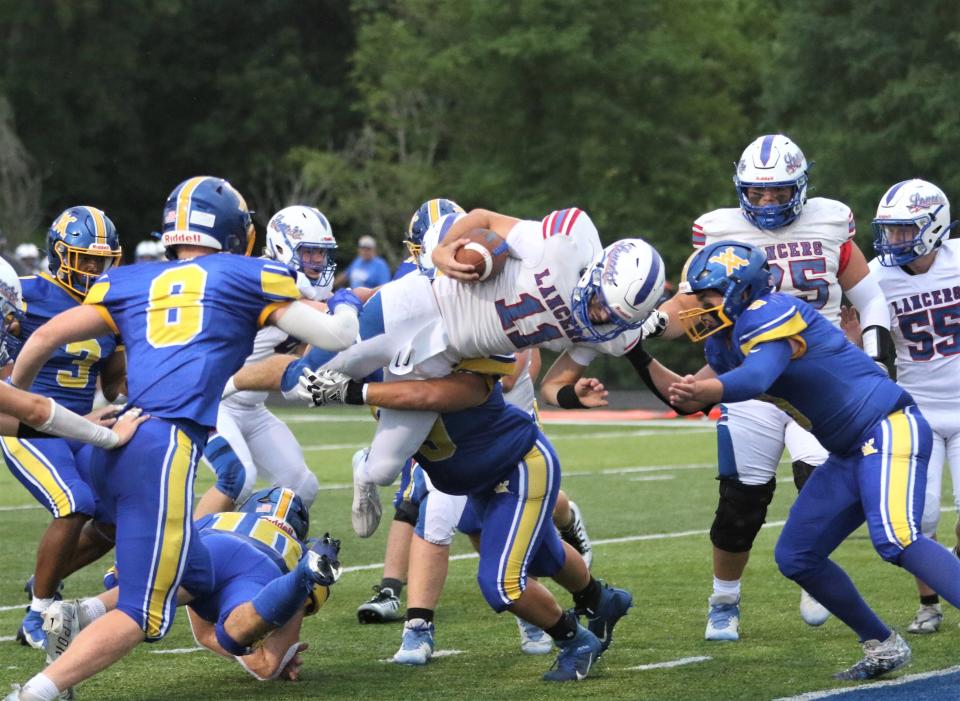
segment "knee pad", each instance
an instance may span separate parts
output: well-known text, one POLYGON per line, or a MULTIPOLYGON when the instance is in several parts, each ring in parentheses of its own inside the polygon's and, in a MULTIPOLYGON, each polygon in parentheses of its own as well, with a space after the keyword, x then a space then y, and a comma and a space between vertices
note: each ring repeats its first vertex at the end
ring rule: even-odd
POLYGON ((794 461, 792 464, 792 468, 794 483, 798 492, 802 489, 804 485, 811 475, 813 471, 817 466, 801 461, 794 461))
POLYGON ((235 656, 242 656, 252 653, 252 647, 242 645, 235 640, 226 632, 224 624, 227 617, 223 617, 215 624, 215 633, 217 641, 222 648, 229 653, 235 656))
POLYGON ((731 479, 721 479, 719 489, 720 498, 710 533, 712 543, 719 549, 729 552, 746 552, 750 550, 757 534, 765 521, 767 509, 772 499, 776 486, 775 478, 762 485, 746 485, 731 479))
POLYGON ((419 505, 406 501, 401 501, 396 508, 393 520, 407 523, 412 526, 416 527, 419 516, 419 505))
POLYGON ((204 451, 204 456, 214 469, 217 477, 216 488, 237 503, 242 495, 247 479, 246 469, 225 438, 216 433, 208 442, 204 451))

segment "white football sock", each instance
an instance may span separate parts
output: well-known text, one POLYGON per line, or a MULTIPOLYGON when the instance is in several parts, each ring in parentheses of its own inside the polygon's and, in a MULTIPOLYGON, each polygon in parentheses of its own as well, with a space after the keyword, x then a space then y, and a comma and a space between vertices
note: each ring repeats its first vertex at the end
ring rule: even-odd
POLYGON ((46 611, 54 601, 54 597, 48 598, 39 598, 34 596, 31 603, 30 610, 42 613, 46 611))
POLYGON ((41 673, 29 680, 22 688, 20 692, 21 698, 26 698, 32 701, 56 701, 60 693, 59 689, 56 686, 48 677, 41 673))
POLYGON ((718 594, 731 595, 739 598, 741 590, 741 582, 739 579, 731 581, 726 580, 722 580, 714 576, 713 585, 713 593, 718 594))
POLYGON ((101 616, 105 615, 106 611, 105 606, 99 598, 93 597, 81 601, 79 607, 79 612, 78 617, 81 630, 101 616))

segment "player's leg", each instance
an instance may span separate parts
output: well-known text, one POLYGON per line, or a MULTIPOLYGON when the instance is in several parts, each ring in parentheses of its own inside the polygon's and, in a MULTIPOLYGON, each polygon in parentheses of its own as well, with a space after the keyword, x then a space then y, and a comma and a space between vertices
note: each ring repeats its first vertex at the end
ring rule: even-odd
POLYGON ((553 513, 553 521, 560 533, 562 539, 573 547, 584 559, 589 569, 592 562, 592 543, 587 532, 580 508, 574 501, 570 500, 565 491, 561 489, 558 495, 557 503, 553 513))
POLYGON ((110 496, 116 503, 117 525, 117 562, 121 577, 118 608, 101 617, 80 633, 64 654, 28 683, 64 690, 114 663, 144 639, 156 640, 164 636, 172 623, 177 591, 181 581, 193 591, 210 586, 209 554, 196 537, 191 512, 195 471, 204 435, 189 436, 175 424, 152 418, 141 426, 129 444, 115 451, 97 451, 94 455, 104 473, 110 496))
POLYGON ((411 460, 407 460, 402 468, 400 483, 393 500, 394 516, 388 534, 382 577, 379 585, 374 585, 375 596, 358 607, 357 614, 360 623, 381 623, 402 620, 400 596, 407 579, 411 541, 419 516, 420 506, 427 492, 422 470, 411 460))
POLYGON ((46 639, 42 629, 42 615, 54 600, 63 578, 71 572, 70 561, 85 523, 95 512, 95 499, 92 491, 80 473, 75 459, 81 445, 57 438, 29 440, 6 437, 0 442, 8 468, 40 504, 54 516, 38 545, 31 590, 31 604, 16 636, 22 643, 38 648, 44 648, 46 639))
MULTIPOLYGON (((812 434, 804 429, 794 420, 791 420, 785 425, 784 438, 786 448, 790 455, 794 482, 798 492, 802 489, 815 467, 825 462, 829 455, 812 434)), ((822 625, 829 617, 829 611, 818 602, 805 590, 801 590, 800 611, 801 617, 807 625, 816 626, 822 625)))
MULTIPOLYGON (((924 505, 921 521, 921 529, 924 535, 935 540, 940 517, 940 507, 942 488, 942 479, 946 445, 943 435, 934 429, 931 454, 927 469, 927 476, 924 505)), ((930 634, 938 631, 942 622, 943 614, 939 598, 936 592, 920 579, 916 579, 920 602, 916 614, 906 629, 909 634, 930 634)))
POLYGON ((257 479, 257 469, 248 447, 240 424, 245 412, 244 408, 222 402, 218 410, 217 432, 210 436, 204 449, 204 456, 217 476, 217 483, 203 494, 194 512, 195 519, 208 514, 234 510, 236 505, 246 500, 252 492, 257 479))
POLYGON ((274 485, 292 489, 301 499, 309 511, 317 496, 319 485, 317 478, 306 464, 303 451, 296 438, 288 426, 262 405, 251 412, 244 420, 243 426, 250 453, 259 473, 274 485))
POLYGON ((431 658, 434 646, 434 613, 445 583, 448 570, 450 544, 467 500, 466 496, 453 496, 431 489, 421 502, 418 521, 410 547, 406 620, 400 648, 393 658, 394 662, 401 664, 423 665, 431 658))
POLYGON ((717 446, 719 469, 719 501, 710 533, 713 549, 713 591, 710 597, 705 638, 709 640, 724 641, 738 640, 740 624, 740 582, 754 539, 765 521, 766 513, 776 487, 776 472, 783 449, 784 432, 787 418, 777 407, 758 401, 750 401, 722 406, 723 412, 717 426, 717 446))

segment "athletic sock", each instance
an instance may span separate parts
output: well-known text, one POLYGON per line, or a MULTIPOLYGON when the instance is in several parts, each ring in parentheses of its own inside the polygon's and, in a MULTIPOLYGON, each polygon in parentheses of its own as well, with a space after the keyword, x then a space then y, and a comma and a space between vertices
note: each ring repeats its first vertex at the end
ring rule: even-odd
POLYGON ((253 598, 251 602, 258 614, 266 621, 277 627, 282 626, 302 608, 314 585, 313 581, 304 559, 294 570, 274 580, 268 584, 253 598))
POLYGON ((936 594, 932 594, 934 595, 922 596, 920 598, 920 604, 924 606, 930 606, 939 604, 940 602, 939 596, 936 594))
POLYGON ((100 599, 93 597, 81 601, 78 608, 78 617, 81 629, 85 627, 101 616, 105 615, 106 611, 105 606, 100 599))
POLYGON ((388 588, 393 592, 394 596, 399 597, 402 591, 404 584, 399 579, 383 577, 379 586, 381 590, 388 588))
POLYGON ((417 619, 421 619, 428 623, 433 623, 434 613, 433 609, 419 608, 408 608, 406 614, 406 621, 411 621, 417 619))
POLYGON ((901 553, 899 565, 923 581, 941 597, 955 607, 960 607, 960 561, 946 548, 925 536, 921 536, 901 553))
POLYGON ((30 605, 30 610, 33 611, 43 613, 52 605, 54 598, 39 598, 34 596, 30 605))
POLYGON ((566 611, 561 616, 557 623, 543 630, 555 641, 559 644, 571 640, 576 636, 578 628, 578 624, 576 616, 572 611, 566 611))
POLYGON ((731 580, 723 580, 714 576, 713 581, 713 593, 719 595, 728 595, 739 599, 741 594, 741 579, 731 580))
POLYGON ((599 582, 591 576, 590 581, 584 589, 573 593, 573 598, 576 609, 582 612, 595 613, 598 609, 602 592, 602 588, 599 582))
POLYGON ((21 697, 25 694, 30 694, 39 701, 54 701, 59 697, 60 691, 52 681, 46 675, 39 673, 29 680, 21 689, 21 697))

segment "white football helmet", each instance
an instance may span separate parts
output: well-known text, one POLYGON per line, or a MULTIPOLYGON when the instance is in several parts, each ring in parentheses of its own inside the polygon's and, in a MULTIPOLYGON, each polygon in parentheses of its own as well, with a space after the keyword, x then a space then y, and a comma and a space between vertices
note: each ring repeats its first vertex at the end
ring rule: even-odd
POLYGON ((935 250, 956 224, 950 220, 950 208, 948 199, 942 190, 932 183, 919 179, 913 179, 894 184, 881 198, 872 226, 874 234, 874 246, 881 264, 886 267, 902 266, 935 250))
POLYGON ((266 234, 266 255, 305 275, 316 286, 325 286, 331 284, 336 267, 332 252, 338 247, 329 222, 317 208, 295 205, 280 210, 268 222, 266 234))
POLYGON ((14 256, 16 260, 31 268, 35 268, 40 256, 39 248, 34 243, 21 243, 15 248, 14 256))
POLYGON ((572 303, 573 313, 584 332, 585 339, 592 342, 602 342, 610 340, 628 330, 641 326, 663 293, 665 274, 664 265, 657 251, 643 239, 623 239, 605 248, 602 253, 584 272, 572 293, 572 303), (595 297, 609 317, 609 322, 597 323, 590 321, 590 305, 595 297))
POLYGON ((136 247, 134 256, 137 263, 155 261, 161 261, 165 260, 165 248, 159 240, 150 239, 139 241, 136 247))
POLYGON ((24 307, 21 284, 16 271, 6 260, 0 258, 0 365, 5 365, 15 359, 23 344, 23 340, 19 337, 20 331, 19 327, 24 317, 24 307))
POLYGON ((742 209, 746 217, 759 228, 769 230, 780 228, 789 224, 798 217, 807 199, 808 169, 807 162, 800 148, 784 135, 766 135, 758 138, 745 149, 736 166, 734 181, 742 209), (752 205, 747 197, 747 189, 751 187, 787 187, 793 187, 791 198, 785 204, 763 205, 752 205))

